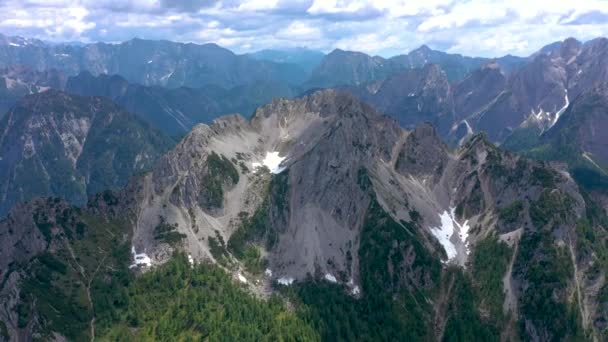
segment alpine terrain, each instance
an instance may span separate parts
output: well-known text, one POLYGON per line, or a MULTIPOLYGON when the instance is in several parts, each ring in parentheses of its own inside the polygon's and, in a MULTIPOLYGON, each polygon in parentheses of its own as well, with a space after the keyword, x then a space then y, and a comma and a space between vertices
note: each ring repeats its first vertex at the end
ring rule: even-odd
MULTIPOLYGON (((133 177, 123 189, 100 192, 79 208, 55 197, 42 198, 15 206, 0 224, 1 333, 4 339, 131 340, 153 339, 268 340, 603 340, 608 337, 608 297, 605 211, 580 187, 564 165, 531 160, 496 147, 483 132, 474 134, 454 150, 443 142, 437 130, 428 123, 406 131, 395 119, 382 115, 347 92, 325 89, 292 100, 276 99, 257 109, 250 119, 232 114, 195 127, 176 145, 156 161, 150 171, 133 177)), ((3 122, 15 120, 15 110, 3 122)), ((91 165, 76 158, 76 165, 91 165)))

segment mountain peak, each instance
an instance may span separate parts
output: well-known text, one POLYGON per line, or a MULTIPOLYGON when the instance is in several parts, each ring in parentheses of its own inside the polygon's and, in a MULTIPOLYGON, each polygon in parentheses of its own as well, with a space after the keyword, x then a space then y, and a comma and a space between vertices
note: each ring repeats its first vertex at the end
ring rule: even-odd
POLYGON ((418 52, 421 53, 425 53, 425 54, 433 51, 432 49, 425 44, 423 44, 418 48, 412 51, 414 53, 418 52))

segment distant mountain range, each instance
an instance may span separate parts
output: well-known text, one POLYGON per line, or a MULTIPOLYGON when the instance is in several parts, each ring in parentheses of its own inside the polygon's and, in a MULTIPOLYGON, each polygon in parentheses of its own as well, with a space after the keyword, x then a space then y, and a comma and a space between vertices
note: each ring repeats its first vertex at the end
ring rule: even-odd
MULTIPOLYGON (((239 56, 215 44, 202 45, 137 39, 118 44, 99 43, 78 45, 72 44, 48 44, 41 41, 16 37, 0 36, 0 66, 27 65, 38 71, 57 69, 71 76, 86 70, 94 75, 103 74, 118 74, 131 82, 149 86, 179 87, 183 86, 196 88, 208 85, 215 85, 226 88, 249 84, 260 81, 275 81, 305 88, 345 85, 357 85, 370 81, 384 78, 397 71, 421 67, 427 64, 438 64, 445 70, 450 81, 458 80, 481 65, 488 63, 492 59, 468 57, 436 51, 424 46, 405 54, 387 59, 358 52, 335 50, 326 55, 317 51, 305 49, 265 50, 239 56)), ((494 60, 508 73, 525 63, 526 58, 506 56, 494 60)))

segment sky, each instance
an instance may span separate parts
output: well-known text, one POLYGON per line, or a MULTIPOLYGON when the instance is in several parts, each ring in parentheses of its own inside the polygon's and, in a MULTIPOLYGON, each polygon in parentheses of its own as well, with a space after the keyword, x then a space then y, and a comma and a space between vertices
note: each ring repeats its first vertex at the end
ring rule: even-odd
POLYGON ((571 37, 584 41, 601 36, 608 36, 608 0, 519 0, 497 1, 475 0, 272 0, 14 0, 0 0, 0 33, 41 39, 54 42, 77 41, 88 43, 100 41, 119 42, 134 38, 157 39, 199 43, 213 42, 239 53, 275 48, 306 47, 328 52, 336 48, 359 51, 374 55, 389 56, 405 53, 424 44, 435 49, 472 56, 494 57, 509 54, 527 56, 549 43, 571 37))

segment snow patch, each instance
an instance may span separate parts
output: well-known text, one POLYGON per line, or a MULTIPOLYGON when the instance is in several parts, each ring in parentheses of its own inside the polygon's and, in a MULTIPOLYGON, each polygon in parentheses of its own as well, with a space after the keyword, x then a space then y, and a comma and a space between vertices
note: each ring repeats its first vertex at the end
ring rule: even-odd
POLYGON ((351 291, 351 294, 354 295, 358 295, 360 294, 360 290, 359 286, 355 286, 351 291))
POLYGON ((585 151, 585 152, 582 153, 582 157, 586 159, 587 160, 604 173, 606 173, 603 168, 598 165, 590 156, 590 153, 589 153, 585 151))
POLYGON ((22 47, 22 45, 11 42, 10 41, 9 45, 15 47, 22 47))
POLYGON ((148 59, 147 64, 151 64, 153 61, 154 60, 149 60, 148 59))
POLYGON ((288 277, 282 277, 277 280, 278 284, 284 285, 287 286, 292 285, 294 281, 294 278, 288 277))
POLYGON ((272 270, 268 268, 265 270, 265 275, 269 277, 272 277, 272 270))
POLYGON ((189 253, 188 257, 188 261, 192 268, 193 265, 194 267, 194 262, 193 258, 189 253))
POLYGON ((276 174, 280 173, 285 170, 285 167, 281 167, 281 163, 285 160, 285 157, 280 157, 278 152, 267 152, 264 159, 261 163, 256 162, 252 163, 252 166, 255 170, 265 165, 269 169, 271 173, 276 174))
POLYGON ((237 276, 239 281, 243 283, 248 283, 247 279, 241 274, 239 272, 237 276))
POLYGON ((136 251, 134 246, 132 246, 132 251, 134 262, 130 267, 131 268, 137 267, 139 266, 144 267, 148 267, 152 266, 152 262, 150 257, 145 253, 138 254, 136 251))
POLYGON ((551 126, 555 125, 555 124, 558 120, 560 117, 565 111, 569 105, 569 100, 567 92, 567 90, 565 90, 565 105, 557 112, 556 113, 554 120, 551 126))
POLYGON ((450 261, 457 255, 456 249, 454 245, 450 239, 454 232, 454 226, 452 217, 448 211, 444 211, 444 213, 440 214, 441 223, 440 227, 431 228, 431 233, 438 239, 440 243, 443 247, 450 261))
POLYGON ((474 134, 474 132, 472 128, 466 119, 465 121, 464 119, 464 122, 466 126, 467 130, 467 134, 472 135, 474 134))
POLYGON ((333 283, 337 283, 337 279, 332 274, 328 273, 326 274, 325 274, 324 278, 328 281, 333 283))
POLYGON ((166 74, 166 75, 161 77, 160 80, 163 81, 167 80, 172 76, 174 72, 172 70, 170 73, 166 74))
POLYGON ((443 247, 448 257, 448 261, 454 260, 458 253, 455 245, 453 239, 455 233, 458 240, 464 246, 466 255, 469 255, 470 251, 468 241, 469 232, 470 228, 467 220, 462 224, 458 223, 455 217, 455 208, 450 208, 450 211, 445 211, 441 214, 439 214, 441 222, 441 227, 432 227, 431 232, 439 241, 443 247))

